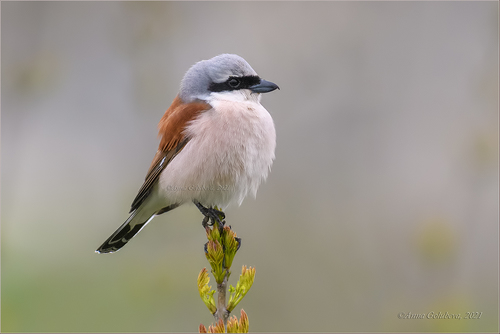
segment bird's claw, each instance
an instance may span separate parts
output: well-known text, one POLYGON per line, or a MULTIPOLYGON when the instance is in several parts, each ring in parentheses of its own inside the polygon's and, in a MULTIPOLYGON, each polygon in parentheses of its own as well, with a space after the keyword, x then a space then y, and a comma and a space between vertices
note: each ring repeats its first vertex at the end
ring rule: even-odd
POLYGON ((215 222, 217 222, 220 229, 224 226, 225 213, 221 211, 214 208, 207 208, 198 202, 194 201, 194 203, 202 214, 205 216, 202 222, 203 227, 205 228, 208 226, 213 226, 215 222))

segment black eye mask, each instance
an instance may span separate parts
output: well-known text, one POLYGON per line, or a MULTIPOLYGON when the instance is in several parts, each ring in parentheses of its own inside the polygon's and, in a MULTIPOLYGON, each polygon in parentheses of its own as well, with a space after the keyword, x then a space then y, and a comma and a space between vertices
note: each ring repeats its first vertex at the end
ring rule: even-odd
POLYGON ((212 92, 233 91, 233 90, 248 89, 253 86, 258 84, 262 81, 259 76, 245 76, 241 77, 229 77, 225 82, 219 83, 211 83, 208 89, 212 92))

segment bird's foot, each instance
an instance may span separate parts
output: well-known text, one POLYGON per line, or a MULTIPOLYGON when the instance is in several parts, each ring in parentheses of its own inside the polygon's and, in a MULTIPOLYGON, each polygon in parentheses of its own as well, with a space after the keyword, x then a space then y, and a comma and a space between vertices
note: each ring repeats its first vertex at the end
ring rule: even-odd
POLYGON ((205 228, 208 226, 213 226, 214 223, 217 222, 219 226, 219 228, 222 228, 224 224, 225 214, 225 213, 221 211, 214 208, 207 208, 203 206, 203 205, 196 201, 193 201, 201 213, 205 216, 202 222, 203 227, 205 228))

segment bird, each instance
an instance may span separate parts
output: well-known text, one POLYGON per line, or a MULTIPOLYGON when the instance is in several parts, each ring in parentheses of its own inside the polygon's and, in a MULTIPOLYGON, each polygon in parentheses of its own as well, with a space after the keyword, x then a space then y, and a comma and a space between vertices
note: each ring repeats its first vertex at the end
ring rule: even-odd
POLYGON ((97 249, 95 253, 112 253, 121 249, 156 216, 170 211, 184 204, 194 203, 204 217, 203 222, 204 226, 208 221, 220 223, 221 217, 225 218, 224 210, 231 205, 240 205, 245 197, 250 193, 255 198, 259 186, 267 177, 275 159, 276 133, 274 122, 270 114, 260 103, 262 93, 271 92, 280 88, 275 83, 261 79, 245 59, 235 54, 221 54, 210 59, 200 61, 191 66, 182 79, 179 91, 172 103, 161 118, 158 125, 159 146, 147 173, 144 181, 131 205, 128 219, 97 249))

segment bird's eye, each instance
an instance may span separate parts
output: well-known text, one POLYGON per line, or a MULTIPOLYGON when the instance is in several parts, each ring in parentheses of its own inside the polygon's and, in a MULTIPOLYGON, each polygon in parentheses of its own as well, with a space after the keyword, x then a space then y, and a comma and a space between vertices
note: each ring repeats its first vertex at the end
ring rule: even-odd
POLYGON ((236 78, 232 77, 234 78, 230 78, 227 82, 228 85, 232 88, 238 88, 240 84, 240 81, 236 78))

